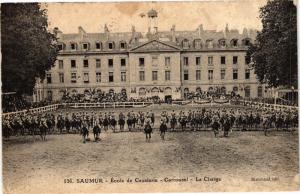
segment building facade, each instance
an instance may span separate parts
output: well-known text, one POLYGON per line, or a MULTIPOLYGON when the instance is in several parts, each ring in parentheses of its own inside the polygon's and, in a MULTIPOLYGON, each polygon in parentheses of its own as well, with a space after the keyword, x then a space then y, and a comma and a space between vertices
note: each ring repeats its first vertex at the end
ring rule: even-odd
POLYGON ((55 29, 58 39, 59 54, 53 68, 47 72, 45 80, 36 85, 34 96, 35 101, 47 100, 60 100, 65 92, 71 93, 84 93, 92 90, 108 92, 126 92, 129 97, 136 98, 158 96, 162 99, 166 98, 181 99, 188 93, 192 92, 220 90, 224 93, 234 92, 244 97, 263 97, 265 89, 263 85, 260 85, 253 70, 245 59, 247 49, 249 44, 255 40, 256 34, 255 30, 244 29, 242 33, 237 30, 230 30, 227 25, 224 31, 204 30, 203 25, 192 31, 176 31, 175 26, 169 31, 159 31, 156 25, 157 15, 156 10, 150 10, 148 14, 149 26, 147 33, 136 32, 134 27, 128 32, 113 33, 105 26, 103 33, 86 33, 82 27, 78 27, 78 34, 64 34, 59 29, 55 29))

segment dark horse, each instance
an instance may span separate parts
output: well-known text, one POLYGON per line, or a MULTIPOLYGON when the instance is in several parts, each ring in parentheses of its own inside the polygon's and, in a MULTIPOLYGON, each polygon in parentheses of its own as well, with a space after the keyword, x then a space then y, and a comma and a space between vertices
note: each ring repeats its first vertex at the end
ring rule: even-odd
POLYGON ((99 126, 100 125, 96 125, 93 127, 93 131, 95 142, 96 142, 101 138, 99 136, 101 132, 101 130, 99 126))
POLYGON ((152 128, 149 122, 145 125, 144 131, 146 135, 146 141, 150 141, 151 138, 152 128))
POLYGON ((83 137, 83 143, 86 143, 86 139, 88 136, 88 130, 86 126, 87 125, 84 125, 81 130, 81 133, 83 137))

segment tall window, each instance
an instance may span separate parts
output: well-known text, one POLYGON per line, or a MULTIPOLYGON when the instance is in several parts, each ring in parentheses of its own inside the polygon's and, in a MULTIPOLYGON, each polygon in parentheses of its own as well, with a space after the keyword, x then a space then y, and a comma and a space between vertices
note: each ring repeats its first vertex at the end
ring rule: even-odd
POLYGON ((143 58, 139 58, 139 66, 144 66, 145 64, 145 59, 143 58))
POLYGON ((213 70, 208 70, 208 80, 213 80, 213 70))
POLYGON ((101 60, 100 59, 96 59, 96 68, 101 68, 101 60))
POLYGON ((262 97, 262 93, 263 89, 262 91, 262 86, 258 86, 258 92, 257 93, 258 97, 262 97))
POLYGON ((113 67, 113 59, 108 59, 108 67, 111 68, 113 67))
POLYGON ((58 47, 58 51, 59 51, 63 50, 63 45, 62 44, 58 44, 57 47, 58 47))
POLYGON ((126 60, 127 59, 123 58, 120 60, 121 66, 124 66, 122 67, 126 66, 126 60))
POLYGON ((121 82, 126 82, 126 72, 121 72, 121 82))
POLYGON ((47 73, 46 76, 47 84, 51 84, 52 82, 52 78, 50 73, 47 73))
POLYGON ((71 68, 76 68, 76 60, 71 60, 71 68))
POLYGON ((233 64, 237 64, 238 62, 238 56, 233 56, 233 64))
POLYGON ((109 82, 114 82, 114 77, 113 72, 109 72, 109 82))
POLYGON ((184 80, 189 80, 189 74, 188 70, 184 70, 184 80))
POLYGON ((63 60, 59 60, 58 62, 59 64, 59 69, 63 69, 63 60))
POLYGON ((145 81, 145 72, 143 71, 139 71, 139 80, 141 81, 145 81))
POLYGON ((84 80, 84 83, 89 83, 89 73, 85 72, 87 73, 84 73, 84 78, 83 76, 84 80))
POLYGON ((208 59, 208 65, 213 65, 213 56, 209 56, 208 59))
POLYGON ((64 83, 64 73, 59 73, 59 81, 60 83, 64 83))
POLYGON ((220 60, 221 58, 221 64, 226 64, 226 57, 225 56, 221 56, 220 60))
POLYGON ((153 81, 157 81, 158 80, 158 76, 157 71, 152 71, 152 79, 153 81))
POLYGON ((250 88, 250 86, 248 86, 244 88, 245 93, 245 97, 250 97, 250 91, 251 93, 250 88))
POLYGON ((83 60, 83 64, 84 68, 88 68, 89 66, 88 60, 84 59, 86 60, 83 60))
POLYGON ((225 69, 221 69, 221 80, 224 80, 225 78, 225 69))
POLYGON ((183 60, 183 62, 184 66, 188 66, 189 64, 189 62, 188 57, 184 57, 183 60))
POLYGON ((77 77, 76 73, 71 73, 71 83, 76 83, 77 81, 77 77))
POLYGON ((238 78, 238 71, 239 70, 235 69, 233 71, 233 80, 237 80, 238 78))
POLYGON ((246 69, 245 72, 245 79, 250 79, 250 69, 246 69))
POLYGON ((196 70, 196 80, 201 80, 201 71, 200 70, 196 70))
POLYGON ((170 81, 170 71, 165 71, 165 81, 170 81))
POLYGON ((96 72, 96 82, 99 83, 101 82, 101 72, 96 72))
POLYGON ((165 57, 165 66, 170 66, 170 57, 165 57))
POLYGON ((196 65, 201 65, 201 57, 196 57, 196 65))
POLYGON ((251 60, 249 60, 245 55, 245 64, 250 64, 251 60))

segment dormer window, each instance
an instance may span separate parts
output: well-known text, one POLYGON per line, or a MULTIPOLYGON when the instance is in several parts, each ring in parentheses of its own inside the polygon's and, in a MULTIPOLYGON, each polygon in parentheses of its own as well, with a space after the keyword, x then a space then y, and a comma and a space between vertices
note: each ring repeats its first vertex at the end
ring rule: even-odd
POLYGON ((99 50, 101 49, 101 43, 100 42, 96 42, 96 49, 99 50))
POLYGON ((226 46, 226 40, 225 39, 221 39, 220 41, 219 39, 219 45, 221 48, 225 48, 226 46))
POLYGON ((126 43, 125 42, 121 42, 120 45, 120 49, 125 49, 126 47, 126 43))
POLYGON ((194 41, 194 44, 196 45, 194 45, 196 49, 198 49, 202 48, 202 43, 200 39, 198 39, 194 41))
POLYGON ((206 43, 207 44, 207 48, 213 48, 213 40, 211 39, 209 40, 207 40, 206 43))
POLYGON ((231 39, 231 46, 233 47, 237 47, 238 45, 238 40, 237 39, 233 39, 232 41, 231 39))
POLYGON ((186 39, 182 41, 182 45, 184 49, 188 49, 189 47, 189 40, 186 39))
POLYGON ((250 46, 251 41, 250 40, 249 38, 243 40, 243 45, 246 46, 250 46))
POLYGON ((62 44, 58 44, 57 47, 58 47, 58 51, 59 51, 63 50, 63 45, 62 44))
POLYGON ((76 50, 77 49, 76 46, 77 48, 76 43, 71 43, 71 50, 76 50))
POLYGON ((109 42, 108 45, 108 49, 114 49, 114 43, 113 42, 109 42))
POLYGON ((83 42, 82 47, 84 50, 88 50, 88 43, 84 43, 83 42))

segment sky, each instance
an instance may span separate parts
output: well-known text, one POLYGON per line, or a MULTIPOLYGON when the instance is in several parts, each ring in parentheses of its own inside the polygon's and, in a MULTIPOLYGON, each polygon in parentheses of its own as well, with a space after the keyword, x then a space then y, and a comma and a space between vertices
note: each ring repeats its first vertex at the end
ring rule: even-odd
POLYGON ((261 29, 261 23, 259 17, 259 8, 265 5, 268 0, 224 0, 220 1, 213 0, 209 1, 187 2, 145 2, 141 3, 137 2, 115 3, 110 2, 94 3, 50 3, 42 4, 42 7, 48 10, 49 29, 57 27, 64 33, 78 33, 78 26, 82 26, 87 33, 103 32, 104 25, 107 24, 111 32, 129 32, 134 24, 136 31, 146 32, 148 28, 148 17, 141 17, 141 14, 146 14, 151 8, 155 9, 158 13, 157 23, 159 31, 169 31, 172 25, 176 25, 176 30, 196 30, 199 25, 203 24, 204 29, 217 30, 223 30, 228 23, 230 29, 237 29, 241 31, 245 28, 261 29))

